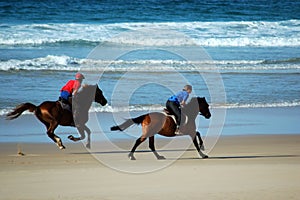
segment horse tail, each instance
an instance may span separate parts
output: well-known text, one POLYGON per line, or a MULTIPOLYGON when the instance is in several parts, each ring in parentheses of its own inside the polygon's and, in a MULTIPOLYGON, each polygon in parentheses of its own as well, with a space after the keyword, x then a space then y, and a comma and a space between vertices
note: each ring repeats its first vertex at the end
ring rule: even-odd
POLYGON ((125 122, 120 125, 115 126, 111 127, 111 131, 118 131, 116 130, 122 131, 126 129, 134 124, 138 124, 138 125, 142 123, 145 118, 148 114, 144 114, 146 115, 142 115, 138 117, 129 119, 125 121, 125 122))
POLYGON ((12 112, 10 112, 6 115, 6 119, 8 120, 12 120, 18 118, 24 111, 29 110, 27 111, 32 112, 36 111, 37 108, 38 107, 31 103, 24 103, 22 104, 21 104, 17 106, 16 107, 12 112))

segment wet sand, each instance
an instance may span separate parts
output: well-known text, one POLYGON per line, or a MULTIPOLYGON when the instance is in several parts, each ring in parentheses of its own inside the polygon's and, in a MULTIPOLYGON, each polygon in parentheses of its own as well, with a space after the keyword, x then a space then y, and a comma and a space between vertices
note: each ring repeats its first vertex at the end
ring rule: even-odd
MULTIPOLYGON (((53 143, 1 143, 0 160, 0 188, 1 198, 6 200, 27 199, 33 200, 38 199, 128 199, 188 199, 192 198, 217 199, 297 199, 300 195, 300 134, 294 135, 277 135, 221 136, 213 149, 207 149, 209 159, 201 159, 192 145, 186 149, 177 148, 173 146, 169 148, 163 148, 167 140, 156 139, 158 153, 165 156, 167 160, 157 160, 149 150, 146 143, 141 146, 136 154, 137 161, 128 160, 127 155, 133 144, 134 140, 120 140, 113 143, 118 146, 119 151, 107 149, 102 142, 94 143, 90 152, 84 147, 83 143, 66 143, 66 150, 60 150, 53 143), (175 157, 171 152, 178 152, 183 155, 175 157), (24 156, 18 155, 18 151, 23 152, 24 156), (146 168, 155 170, 142 171, 146 168), (138 173, 133 173, 136 169, 138 173)), ((178 138, 179 143, 182 139, 178 138)))

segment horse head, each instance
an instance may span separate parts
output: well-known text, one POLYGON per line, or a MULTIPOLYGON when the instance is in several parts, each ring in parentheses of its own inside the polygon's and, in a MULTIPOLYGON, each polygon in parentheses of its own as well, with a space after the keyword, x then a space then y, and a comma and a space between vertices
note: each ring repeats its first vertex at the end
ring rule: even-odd
POLYGON ((95 99, 94 97, 95 102, 96 102, 102 105, 103 106, 105 106, 107 103, 107 101, 103 94, 102 90, 97 86, 99 85, 94 85, 96 86, 95 99))
POLYGON ((97 84, 93 85, 83 85, 82 88, 75 97, 74 100, 79 105, 90 105, 92 101, 96 101, 95 102, 100 104, 103 106, 107 104, 107 101, 103 94, 102 90, 99 88, 97 84))
POLYGON ((209 105, 206 100, 205 97, 197 97, 198 104, 199 106, 199 110, 200 114, 204 116, 207 120, 208 119, 212 116, 211 115, 209 108, 209 105))
POLYGON ((208 119, 212 116, 211 115, 209 108, 209 105, 204 97, 193 97, 188 104, 184 107, 183 106, 184 111, 183 112, 190 116, 192 116, 196 117, 200 111, 200 115, 202 115, 207 119, 208 119))

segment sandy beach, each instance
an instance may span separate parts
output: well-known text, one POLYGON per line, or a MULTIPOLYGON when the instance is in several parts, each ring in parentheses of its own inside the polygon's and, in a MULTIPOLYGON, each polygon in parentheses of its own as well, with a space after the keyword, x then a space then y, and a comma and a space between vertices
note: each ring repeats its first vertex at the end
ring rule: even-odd
POLYGON ((290 0, 280 1, 266 5, 266 1, 117 1, 63 1, 0 1, 0 200, 195 200, 266 200, 300 199, 300 28, 299 1, 290 0), (147 141, 140 145, 135 154, 136 160, 129 160, 128 154, 136 140, 141 134, 141 126, 132 126, 122 132, 118 131, 112 132, 110 128, 129 119, 154 111, 162 112, 168 98, 182 90, 186 84, 194 86, 190 97, 205 97, 210 106, 211 118, 207 119, 200 115, 195 119, 197 129, 204 140, 206 159, 200 157, 189 137, 164 138, 157 135, 155 142, 157 153, 167 158, 159 161, 149 150, 147 141), (86 141, 74 143, 68 139, 69 135, 78 136, 78 131, 73 127, 58 127, 54 133, 61 138, 66 149, 60 150, 47 135, 45 127, 33 114, 26 111, 15 120, 6 120, 6 115, 19 104, 29 102, 38 106, 45 101, 57 101, 63 87, 78 72, 83 73, 85 78, 82 84, 97 84, 108 102, 105 107, 93 102, 89 112, 89 121, 85 124, 91 129, 91 150, 85 148, 86 141))
MULTIPOLYGON (((166 157, 166 160, 156 160, 152 153, 148 151, 147 144, 141 146, 136 154, 138 160, 134 161, 127 160, 127 153, 134 141, 120 141, 115 143, 125 150, 119 151, 87 151, 82 143, 67 143, 67 150, 60 151, 53 143, 24 143, 20 144, 12 143, 1 143, 0 160, 1 199, 32 199, 132 199, 185 199, 194 198, 217 199, 298 199, 300 195, 299 189, 300 185, 300 135, 257 135, 253 136, 224 136, 220 138, 215 146, 209 153, 210 159, 200 159, 192 145, 178 158, 167 157, 169 150, 157 151, 166 157), (170 165, 154 172, 137 174, 122 172, 105 165, 98 159, 97 155, 110 159, 121 167, 126 165, 139 166, 149 166, 174 160, 170 165), (19 148, 25 155, 23 156, 17 154, 19 148)), ((164 141, 158 138, 157 143, 158 148, 164 141)), ((94 146, 101 145, 97 142, 94 146)))

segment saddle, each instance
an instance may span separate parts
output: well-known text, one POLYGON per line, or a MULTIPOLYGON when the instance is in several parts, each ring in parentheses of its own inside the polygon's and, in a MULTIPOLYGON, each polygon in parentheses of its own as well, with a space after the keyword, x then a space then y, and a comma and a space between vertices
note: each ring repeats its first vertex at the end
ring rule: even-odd
POLYGON ((164 112, 168 115, 174 115, 166 108, 164 108, 163 112, 164 112))
MULTIPOLYGON (((181 115, 181 126, 186 125, 188 122, 188 117, 185 113, 181 113, 182 117, 181 115)), ((174 121, 176 125, 176 120, 174 115, 166 108, 164 108, 163 113, 168 116, 170 116, 174 121)))
POLYGON ((70 101, 67 101, 64 99, 60 97, 59 98, 58 102, 59 102, 63 110, 67 110, 71 112, 72 112, 72 107, 69 102, 70 101))

